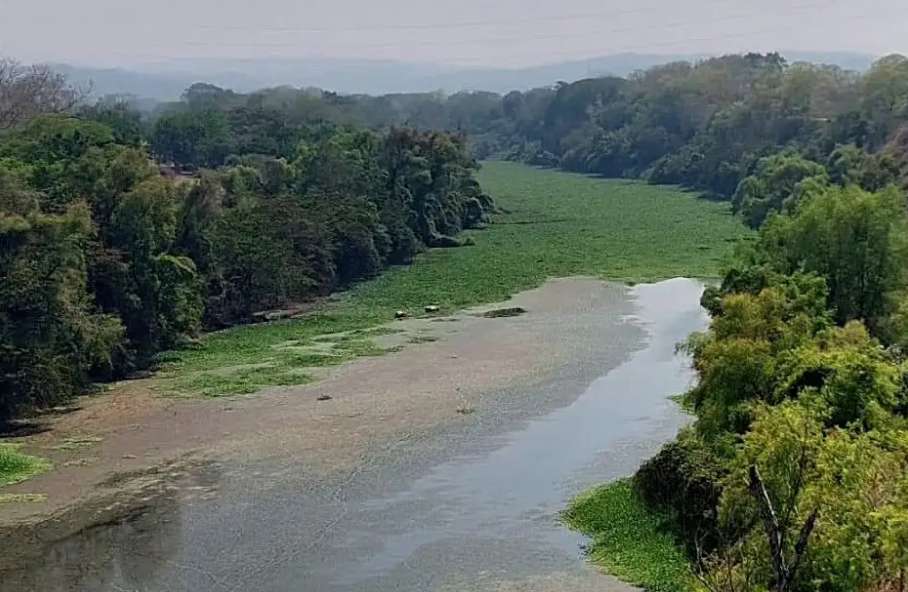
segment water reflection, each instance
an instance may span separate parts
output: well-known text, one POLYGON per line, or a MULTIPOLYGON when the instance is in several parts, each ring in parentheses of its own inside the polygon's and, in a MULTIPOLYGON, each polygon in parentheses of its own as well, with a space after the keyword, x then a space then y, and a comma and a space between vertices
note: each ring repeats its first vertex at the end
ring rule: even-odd
POLYGON ((4 545, 2 566, 8 569, 0 570, 0 592, 28 592, 126 590, 136 592, 156 589, 149 587, 162 570, 172 569, 176 559, 184 553, 182 536, 183 524, 182 499, 187 491, 198 492, 211 491, 218 479, 218 470, 211 465, 177 481, 155 480, 133 492, 122 494, 80 511, 78 515, 59 517, 37 527, 28 536, 8 537, 14 540, 4 545), (66 537, 61 535, 88 519, 92 525, 66 537))
MULTIPOLYGON (((300 591, 463 590, 494 589, 507 578, 584 569, 578 537, 557 523, 557 515, 570 497, 594 483, 632 473, 638 464, 672 436, 687 419, 666 397, 685 390, 694 376, 686 359, 675 354, 675 344, 708 324, 699 302, 702 283, 678 279, 630 289, 634 313, 621 325, 646 332, 646 342, 635 352, 621 351, 623 362, 595 381, 573 403, 531 421, 515 425, 509 433, 481 432, 473 452, 459 457, 446 456, 403 478, 393 467, 376 466, 336 490, 314 487, 303 491, 290 481, 266 489, 260 482, 243 480, 236 466, 227 477, 214 465, 192 473, 184 482, 160 484, 129 512, 106 519, 106 523, 67 537, 53 536, 53 527, 7 544, 0 533, 0 549, 19 569, 0 574, 0 592, 49 591, 201 591, 211 590, 300 591), (186 498, 219 488, 217 498, 196 503, 186 498)), ((524 393, 533 398, 564 383, 555 378, 524 393)), ((614 331, 622 330, 613 309, 615 322, 614 331)))
MULTIPOLYGON (((517 549, 525 539, 521 553, 538 552, 541 542, 551 555, 574 556, 581 539, 557 524, 557 514, 572 496, 594 483, 632 474, 640 462, 676 433, 687 419, 668 397, 688 389, 694 376, 687 359, 676 353, 676 345, 693 332, 704 329, 708 319, 698 302, 704 286, 694 280, 677 279, 657 284, 636 286, 632 291, 637 311, 626 321, 641 326, 648 334, 647 344, 625 362, 592 383, 574 403, 531 422, 521 430, 504 435, 495 451, 442 463, 402 491, 390 497, 366 501, 354 522, 360 525, 337 549, 338 555, 369 546, 368 557, 333 574, 323 574, 341 589, 370 589, 390 574, 396 579, 413 562, 439 572, 458 560, 493 570, 502 545, 517 549), (474 552, 477 546, 488 539, 502 542, 492 562, 474 552)), ((397 589, 379 584, 375 589, 397 589)), ((521 562, 518 552, 510 561, 521 562)))

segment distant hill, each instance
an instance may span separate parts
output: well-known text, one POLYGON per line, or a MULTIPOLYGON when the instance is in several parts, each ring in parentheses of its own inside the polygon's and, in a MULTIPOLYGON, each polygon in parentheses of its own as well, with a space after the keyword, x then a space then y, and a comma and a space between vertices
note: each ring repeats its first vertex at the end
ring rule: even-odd
MULTIPOLYGON (((161 101, 174 100, 192 83, 202 81, 243 92, 274 86, 317 87, 342 93, 382 94, 404 92, 484 90, 502 93, 549 85, 559 81, 571 82, 587 77, 605 75, 625 76, 635 71, 674 61, 705 59, 706 54, 676 54, 672 55, 625 53, 518 69, 470 68, 390 61, 340 59, 187 59, 143 66, 135 69, 100 69, 59 64, 54 66, 80 84, 91 81, 94 95, 125 94, 161 101)), ((790 62, 801 61, 832 64, 851 70, 865 71, 873 63, 874 55, 837 52, 783 52, 790 62)))

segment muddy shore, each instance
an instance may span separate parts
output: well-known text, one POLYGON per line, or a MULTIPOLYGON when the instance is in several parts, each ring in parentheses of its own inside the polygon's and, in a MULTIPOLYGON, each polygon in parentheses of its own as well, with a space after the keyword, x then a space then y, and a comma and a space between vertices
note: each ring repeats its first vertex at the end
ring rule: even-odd
MULTIPOLYGON (((271 389, 253 396, 213 400, 187 400, 158 398, 143 380, 117 385, 112 391, 84 401, 82 409, 54 420, 52 430, 26 438, 25 450, 52 459, 55 470, 3 492, 46 494, 46 502, 0 504, 0 545, 13 551, 0 557, 0 590, 249 590, 466 589, 501 590, 625 589, 623 585, 582 565, 578 537, 553 526, 551 507, 521 518, 531 526, 541 522, 553 548, 576 550, 547 557, 538 546, 519 542, 507 549, 443 524, 432 529, 413 530, 413 522, 432 524, 441 510, 459 516, 469 507, 423 508, 434 499, 432 471, 441 471, 449 481, 469 482, 478 466, 450 465, 461 458, 486 459, 507 447, 507 435, 576 401, 596 379, 627 363, 653 340, 653 331, 639 318, 641 291, 584 277, 553 280, 506 302, 472 309, 447 318, 405 320, 393 325, 418 341, 383 357, 363 358, 326 372, 322 380, 308 386, 271 389), (500 308, 523 308, 527 314, 489 319, 481 313, 500 308), (455 543, 468 550, 454 565, 438 564, 455 543), (404 488, 421 494, 391 504, 404 488), (355 557, 362 567, 356 575, 344 561, 355 557)), ((603 471, 590 471, 588 483, 571 482, 574 493, 599 478, 627 474, 685 421, 671 406, 646 408, 640 437, 614 437, 603 471)), ((670 333, 672 340, 700 327, 699 283, 674 280, 683 324, 670 333)), ((559 446, 556 435, 543 446, 559 446)))

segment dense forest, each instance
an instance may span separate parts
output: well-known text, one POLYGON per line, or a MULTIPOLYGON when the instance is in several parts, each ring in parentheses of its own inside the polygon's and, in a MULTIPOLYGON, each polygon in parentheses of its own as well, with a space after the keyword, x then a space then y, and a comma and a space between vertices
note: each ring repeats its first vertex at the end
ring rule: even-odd
POLYGON ((728 202, 758 236, 742 247, 717 287, 709 289, 702 300, 712 315, 711 329, 686 343, 700 381, 683 399, 697 421, 638 471, 633 487, 652 507, 667 513, 705 588, 718 592, 743 590, 905 591, 908 566, 908 224, 905 185, 908 175, 908 58, 887 56, 863 74, 809 64, 787 64, 777 55, 749 54, 661 66, 625 78, 600 78, 510 94, 342 96, 313 89, 276 88, 243 95, 201 83, 190 87, 181 101, 142 116, 117 98, 86 106, 56 83, 52 96, 2 118, 4 104, 14 104, 16 76, 0 96, 0 350, 0 418, 27 408, 50 405, 94 379, 125 374, 202 329, 246 321, 256 311, 319 295, 408 260, 424 246, 456 246, 458 230, 484 224, 493 205, 472 177, 477 158, 503 158, 593 174, 683 185, 728 202))
POLYGON ((742 245, 718 287, 708 289, 702 301, 713 317, 709 331, 686 343, 700 381, 683 399, 697 421, 637 472, 632 487, 651 508, 664 513, 687 550, 700 586, 715 592, 759 590, 904 591, 908 583, 908 397, 905 350, 908 345, 908 222, 905 191, 908 174, 908 58, 884 57, 863 75, 809 64, 788 65, 776 55, 746 55, 657 67, 626 79, 603 78, 504 96, 493 122, 474 138, 477 153, 589 173, 684 185, 730 203, 745 223, 759 231, 756 241, 742 245))
MULTIPOLYGON (((625 78, 603 77, 503 95, 485 92, 401 94, 376 97, 358 95, 344 96, 315 89, 272 88, 246 95, 204 84, 192 85, 179 103, 161 105, 144 123, 152 150, 159 158, 197 167, 220 167, 231 154, 263 153, 292 160, 302 130, 315 125, 356 126, 385 131, 397 125, 465 134, 477 159, 506 159, 613 177, 643 178, 654 183, 680 184, 731 202, 749 225, 757 228, 771 211, 783 209, 785 200, 800 194, 809 183, 857 184, 869 192, 908 179, 908 133, 902 127, 908 119, 908 59, 897 54, 880 59, 865 73, 848 72, 837 67, 805 63, 787 64, 779 54, 749 54, 662 65, 625 78)), ((137 119, 117 122, 124 137, 137 136, 141 126, 137 119)))
POLYGON ((240 109, 231 112, 230 142, 222 143, 214 134, 219 119, 189 93, 188 108, 150 128, 122 103, 79 104, 78 91, 50 71, 6 63, 6 77, 0 77, 0 112, 6 114, 0 140, 0 420, 28 410, 54 405, 96 380, 122 376, 152 363, 157 352, 179 346, 203 330, 249 321, 254 313, 319 296, 376 274, 385 266, 406 263, 422 248, 459 246, 458 231, 484 224, 493 205, 472 176, 476 166, 461 135, 394 128, 378 133, 349 125, 295 121, 240 109), (195 165, 208 167, 191 177, 176 172, 195 165), (200 133, 194 136, 178 135, 187 127, 200 133), (152 157, 165 158, 170 166, 161 167, 152 157))
POLYGON ((653 507, 665 512, 696 565, 698 575, 708 590, 904 590, 908 533, 908 397, 904 351, 908 328, 905 324, 908 231, 904 194, 893 187, 872 193, 852 184, 847 187, 813 186, 789 213, 770 215, 754 244, 744 247, 719 286, 708 290, 702 300, 713 316, 708 333, 692 336, 686 346, 699 376, 699 383, 683 400, 696 422, 643 467, 632 481, 638 493, 653 507))
POLYGON ((656 183, 679 183, 729 201, 747 224, 759 230, 755 241, 742 245, 718 287, 708 289, 702 301, 713 317, 709 330, 686 343, 700 381, 683 399, 696 419, 694 424, 643 466, 632 481, 635 491, 651 507, 665 514, 688 553, 700 585, 714 592, 757 590, 904 591, 908 583, 908 396, 905 351, 908 346, 908 223, 905 187, 908 143, 908 59, 885 57, 863 76, 810 65, 786 65, 775 56, 748 55, 654 68, 629 80, 601 79, 559 86, 542 106, 522 94, 505 99, 510 106, 537 105, 521 140, 505 150, 507 157, 610 176, 642 177, 656 183))
POLYGON ((627 79, 609 78, 593 79, 525 93, 512 93, 502 98, 501 116, 476 138, 478 153, 608 176, 639 177, 655 183, 681 184, 730 201, 750 225, 758 227, 769 211, 782 209, 784 199, 800 193, 808 178, 817 183, 856 183, 871 192, 896 181, 908 170, 908 135, 899 129, 908 121, 908 59, 895 55, 881 59, 865 74, 850 73, 835 67, 801 64, 787 65, 778 54, 753 54, 712 59, 697 64, 679 63, 653 68, 627 79))

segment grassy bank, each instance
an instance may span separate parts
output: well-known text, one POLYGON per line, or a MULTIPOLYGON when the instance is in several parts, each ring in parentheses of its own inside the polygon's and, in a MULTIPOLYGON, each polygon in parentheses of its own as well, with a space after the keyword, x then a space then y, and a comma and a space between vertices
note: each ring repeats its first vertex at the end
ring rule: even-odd
POLYGON ((540 170, 513 163, 487 163, 479 179, 503 211, 489 229, 467 233, 475 242, 475 246, 426 252, 410 266, 396 268, 341 295, 305 319, 239 328, 207 336, 199 348, 168 354, 160 388, 171 393, 215 395, 253 392, 268 386, 306 383, 308 368, 339 363, 356 356, 383 353, 369 340, 368 329, 393 319, 396 309, 419 315, 425 305, 435 304, 445 313, 478 303, 501 301, 521 290, 537 286, 551 276, 590 275, 616 280, 645 281, 680 276, 714 277, 734 242, 747 232, 731 215, 726 204, 708 202, 681 190, 622 180, 605 180, 551 170, 540 170))
POLYGON ((598 488, 578 497, 564 514, 565 523, 592 538, 590 557, 595 563, 626 582, 640 586, 649 592, 686 592, 695 589, 694 580, 686 557, 671 534, 666 531, 664 517, 648 509, 633 489, 629 481, 623 480, 598 488))
POLYGON ((45 460, 18 452, 16 445, 8 444, 0 444, 0 486, 8 485, 20 482, 47 470, 50 465, 45 460))

